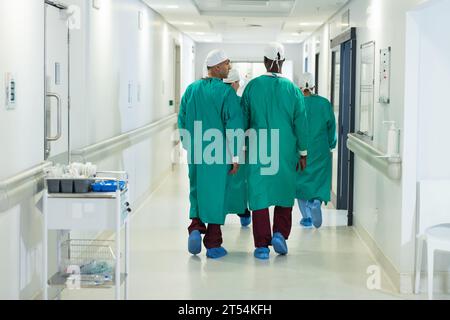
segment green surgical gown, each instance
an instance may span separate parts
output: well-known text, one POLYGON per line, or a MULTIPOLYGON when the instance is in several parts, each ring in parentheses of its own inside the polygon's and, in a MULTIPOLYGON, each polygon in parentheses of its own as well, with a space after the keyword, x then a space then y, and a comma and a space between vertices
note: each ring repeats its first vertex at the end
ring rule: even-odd
POLYGON ((248 143, 249 162, 247 174, 249 205, 251 211, 264 209, 272 206, 293 207, 296 193, 296 169, 300 156, 300 152, 307 152, 308 138, 308 126, 303 94, 290 80, 274 75, 264 75, 251 81, 245 89, 241 102, 243 108, 246 125, 246 129, 250 129, 248 143), (273 138, 271 132, 275 133, 273 138))
POLYGON ((190 188, 190 219, 199 218, 203 223, 224 225, 227 212, 226 201, 226 194, 230 179, 229 172, 232 168, 231 158, 238 155, 236 150, 243 147, 235 146, 231 152, 225 135, 227 129, 240 129, 243 133, 243 115, 238 98, 234 90, 220 79, 212 78, 207 78, 195 82, 188 87, 182 99, 178 121, 179 129, 185 129, 190 135, 190 141, 186 141, 186 137, 182 137, 183 146, 188 152, 190 188), (218 132, 221 136, 220 142, 224 148, 210 148, 216 141, 218 132), (201 155, 209 154, 214 157, 213 163, 201 155), (194 122, 201 123, 201 130, 195 130, 194 122), (198 156, 200 150, 200 158, 198 156))
MULTIPOLYGON (((230 181, 229 186, 227 190, 227 203, 228 213, 239 214, 244 214, 248 206, 247 184, 246 177, 247 171, 246 156, 246 152, 242 149, 239 155, 240 162, 240 166, 239 170, 236 175, 230 177, 230 181)), ((239 102, 241 98, 238 96, 239 102)))
POLYGON ((335 148, 337 143, 336 126, 336 122, 333 107, 327 99, 316 95, 305 97, 306 107, 309 125, 309 134, 310 142, 308 150, 308 165, 306 169, 298 174, 297 185, 297 198, 303 200, 320 200, 326 203, 330 201, 331 186, 332 180, 332 155, 331 150, 335 148))

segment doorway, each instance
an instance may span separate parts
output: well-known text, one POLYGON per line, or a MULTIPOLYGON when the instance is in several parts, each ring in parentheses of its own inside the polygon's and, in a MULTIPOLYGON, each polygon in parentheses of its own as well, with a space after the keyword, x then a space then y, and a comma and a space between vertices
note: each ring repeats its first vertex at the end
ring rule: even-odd
POLYGON ((320 71, 320 53, 317 53, 315 57, 315 90, 316 94, 319 94, 319 83, 320 77, 319 79, 320 71))
POLYGON ((45 98, 46 96, 44 125, 45 139, 44 151, 46 160, 50 159, 56 163, 67 164, 70 162, 70 119, 69 115, 70 105, 70 72, 69 68, 70 54, 70 30, 68 26, 65 11, 68 8, 63 4, 47 0, 45 2, 45 98))
MULTIPOLYGON (((248 62, 236 61, 232 63, 232 68, 238 70, 241 78, 241 85, 237 95, 242 96, 243 93, 247 84, 252 80, 267 73, 266 67, 263 62, 248 62)), ((283 65, 283 76, 288 79, 293 81, 294 75, 294 68, 293 61, 289 60, 286 60, 283 65)))
POLYGON ((178 114, 180 110, 181 98, 181 48, 179 44, 175 43, 174 50, 174 95, 175 113, 178 114))
POLYGON ((337 210, 348 210, 348 225, 353 226, 353 186, 354 164, 354 156, 347 147, 348 134, 355 131, 355 96, 356 64, 356 28, 351 29, 332 40, 332 85, 331 100, 336 116, 337 122, 336 129, 337 127, 338 146, 333 155, 333 181, 332 185, 333 203, 337 210))

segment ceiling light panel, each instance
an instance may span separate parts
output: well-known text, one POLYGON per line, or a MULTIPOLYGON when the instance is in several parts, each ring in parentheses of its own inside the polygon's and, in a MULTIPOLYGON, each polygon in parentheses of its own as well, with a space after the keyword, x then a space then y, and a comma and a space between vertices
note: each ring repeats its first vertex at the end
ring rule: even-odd
POLYGON ((295 4, 295 0, 193 0, 201 15, 214 16, 249 16, 272 17, 286 17, 290 15, 295 4))

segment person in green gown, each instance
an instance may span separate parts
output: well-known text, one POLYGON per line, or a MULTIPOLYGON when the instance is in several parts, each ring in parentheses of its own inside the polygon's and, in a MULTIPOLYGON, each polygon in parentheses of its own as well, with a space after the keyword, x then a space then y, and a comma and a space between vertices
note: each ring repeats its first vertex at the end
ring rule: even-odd
POLYGON ((270 253, 270 245, 279 255, 287 255, 288 249, 286 241, 289 237, 292 225, 292 209, 295 203, 297 170, 306 168, 308 137, 308 128, 306 112, 303 95, 299 88, 290 81, 282 76, 282 67, 285 60, 284 47, 277 43, 271 43, 265 50, 264 64, 267 70, 266 74, 252 80, 247 86, 242 97, 241 104, 243 108, 246 127, 249 131, 249 162, 247 174, 249 206, 252 213, 253 231, 255 247, 254 256, 258 259, 269 259, 270 253), (273 233, 273 237, 268 207, 275 206, 273 233))
POLYGON ((205 234, 203 242, 207 250, 206 254, 208 258, 217 259, 226 255, 227 251, 222 246, 223 241, 221 227, 225 222, 227 212, 226 203, 226 196, 230 175, 236 174, 239 169, 239 162, 237 150, 243 146, 230 148, 227 134, 228 130, 240 130, 244 136, 243 125, 243 113, 235 92, 231 87, 223 83, 223 79, 227 78, 230 70, 230 61, 224 52, 220 50, 214 50, 208 54, 206 61, 208 76, 191 84, 187 89, 182 99, 178 121, 183 148, 187 150, 190 186, 190 218, 192 222, 188 229, 189 233, 188 249, 191 254, 196 255, 200 253, 202 248, 201 234, 205 234))
MULTIPOLYGON (((248 227, 251 223, 251 213, 248 209, 247 183, 246 178, 247 164, 241 162, 241 164, 238 173, 230 178, 230 186, 227 193, 228 212, 238 214, 242 227, 248 227)), ((231 69, 228 78, 223 81, 229 85, 238 93, 241 79, 238 69, 231 69)), ((245 147, 240 154, 240 159, 246 160, 245 147)), ((239 102, 241 98, 238 96, 239 102)))
POLYGON ((336 121, 333 108, 331 104, 327 99, 313 93, 315 85, 312 73, 305 73, 300 82, 300 87, 304 94, 309 126, 310 145, 308 149, 308 160, 309 164, 307 168, 298 174, 297 185, 297 197, 302 217, 300 224, 306 228, 310 228, 314 227, 319 228, 322 226, 322 212, 321 207, 323 203, 328 203, 331 199, 332 167, 332 154, 331 150, 335 148, 337 143, 336 125, 336 121))

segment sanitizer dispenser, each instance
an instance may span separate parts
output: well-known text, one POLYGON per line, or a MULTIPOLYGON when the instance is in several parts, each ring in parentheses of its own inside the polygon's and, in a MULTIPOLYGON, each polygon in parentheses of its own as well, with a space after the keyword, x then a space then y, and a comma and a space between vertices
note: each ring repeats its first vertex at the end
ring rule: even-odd
POLYGON ((398 143, 399 137, 398 130, 396 127, 396 122, 394 121, 385 121, 384 124, 389 124, 390 126, 388 133, 387 142, 387 156, 398 156, 399 154, 398 147, 398 143))

